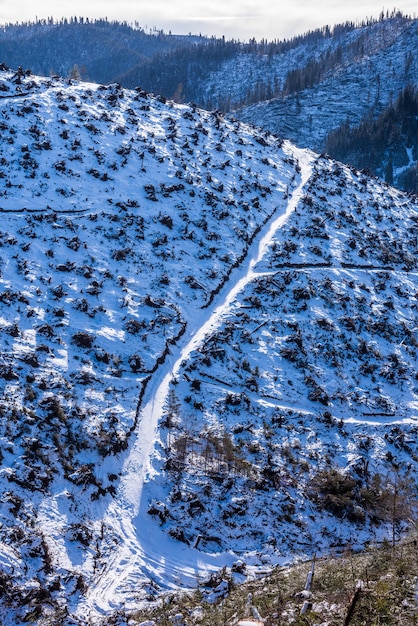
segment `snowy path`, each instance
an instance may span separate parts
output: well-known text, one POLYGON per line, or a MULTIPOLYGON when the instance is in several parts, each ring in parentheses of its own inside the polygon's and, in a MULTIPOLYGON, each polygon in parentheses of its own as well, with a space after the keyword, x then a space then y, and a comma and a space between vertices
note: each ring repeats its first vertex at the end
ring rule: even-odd
POLYGON ((172 539, 160 531, 154 520, 146 513, 147 499, 143 492, 146 488, 148 478, 152 477, 152 460, 156 445, 158 423, 163 413, 170 382, 177 375, 181 364, 203 341, 205 336, 216 329, 236 296, 256 276, 255 267, 262 258, 271 243, 274 233, 283 225, 298 203, 303 193, 303 189, 311 175, 314 154, 285 145, 298 160, 301 170, 300 182, 291 195, 285 213, 272 218, 260 232, 250 247, 247 257, 241 265, 233 271, 230 278, 210 306, 188 321, 187 331, 148 383, 143 402, 140 419, 131 450, 123 468, 120 486, 116 497, 111 503, 104 516, 104 525, 119 539, 119 544, 111 549, 102 573, 96 572, 96 578, 77 610, 78 616, 88 616, 90 624, 98 623, 103 616, 120 607, 132 608, 137 606, 141 586, 152 580, 165 588, 194 587, 198 576, 232 563, 237 557, 233 554, 208 555, 172 539))

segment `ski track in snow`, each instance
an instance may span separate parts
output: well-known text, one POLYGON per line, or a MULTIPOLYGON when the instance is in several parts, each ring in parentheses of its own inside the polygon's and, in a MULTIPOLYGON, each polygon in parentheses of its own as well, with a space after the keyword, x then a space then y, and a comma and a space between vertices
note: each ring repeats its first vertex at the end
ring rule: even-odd
POLYGON ((111 549, 103 572, 95 577, 91 586, 77 608, 75 615, 88 619, 90 624, 99 623, 103 617, 122 606, 128 609, 138 608, 141 585, 154 581, 163 588, 172 589, 195 586, 199 577, 227 565, 231 565, 237 558, 236 553, 208 554, 168 537, 147 513, 146 482, 152 473, 151 461, 155 446, 158 423, 164 412, 170 382, 178 374, 181 364, 203 341, 206 336, 220 325, 225 314, 238 293, 258 275, 254 268, 266 252, 276 231, 284 224, 297 205, 303 193, 304 188, 312 173, 313 153, 292 147, 286 142, 284 146, 298 159, 301 170, 299 183, 290 196, 285 213, 278 216, 274 215, 262 229, 250 247, 246 260, 233 271, 228 281, 209 307, 200 311, 200 315, 188 320, 187 331, 149 381, 145 392, 137 431, 131 437, 132 447, 123 467, 120 485, 116 496, 105 513, 103 519, 105 529, 111 529, 112 535, 118 537, 119 544, 111 549))

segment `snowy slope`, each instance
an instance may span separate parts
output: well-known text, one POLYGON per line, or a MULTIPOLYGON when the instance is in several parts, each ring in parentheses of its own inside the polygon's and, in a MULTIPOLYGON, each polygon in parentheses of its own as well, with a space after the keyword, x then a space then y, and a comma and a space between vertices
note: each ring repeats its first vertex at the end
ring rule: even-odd
MULTIPOLYGON (((283 98, 277 98, 235 111, 234 115, 245 121, 250 122, 290 139, 302 147, 309 147, 318 151, 323 151, 327 134, 347 121, 352 125, 356 125, 368 114, 375 116, 397 98, 407 84, 417 85, 417 60, 414 52, 417 48, 418 28, 418 20, 407 21, 394 19, 375 24, 366 28, 357 30, 350 34, 351 40, 362 42, 362 35, 366 39, 355 55, 350 54, 350 39, 344 41, 341 45, 342 50, 340 62, 310 87, 283 98)), ((331 51, 335 49, 339 42, 332 41, 331 51)), ((304 57, 304 63, 308 66, 309 54, 304 57)))
POLYGON ((364 495, 354 493, 350 506, 330 518, 326 504, 318 502, 318 477, 322 471, 342 472, 356 480, 359 489, 370 488, 376 476, 390 476, 399 469, 415 472, 417 439, 417 348, 418 342, 417 309, 416 235, 417 206, 399 193, 323 158, 317 162, 303 201, 276 234, 269 250, 255 269, 254 279, 237 295, 219 329, 210 335, 182 367, 172 388, 176 398, 165 440, 165 469, 171 480, 170 495, 161 500, 165 506, 164 528, 192 544, 199 538, 199 546, 232 547, 240 553, 261 547, 283 555, 302 550, 312 554, 325 547, 361 542, 376 533, 374 514, 370 514, 364 495), (191 522, 183 523, 188 513, 191 522))
POLYGON ((53 595, 71 599, 82 587, 80 576, 92 577, 98 556, 94 547, 103 532, 102 510, 117 492, 120 473, 130 444, 129 435, 140 425, 140 402, 147 383, 204 307, 208 308, 233 267, 240 264, 261 227, 277 211, 283 211, 292 188, 300 181, 291 147, 266 134, 256 134, 237 123, 225 122, 222 117, 150 98, 143 92, 125 92, 116 86, 72 85, 3 72, 1 76, 1 150, 2 272, 1 278, 2 328, 1 384, 4 401, 2 432, 2 505, 4 554, 9 555, 9 544, 13 544, 20 570, 16 571, 13 604, 39 601, 28 592, 38 570, 44 572, 35 587, 54 587, 53 595))
POLYGON ((1 239, 0 312, 2 408, 0 490, 0 567, 4 591, 1 607, 4 625, 50 618, 54 623, 102 624, 119 610, 131 611, 169 587, 194 586, 215 569, 245 558, 249 570, 356 539, 361 542, 388 531, 384 521, 356 495, 355 507, 332 512, 320 497, 324 468, 355 478, 364 497, 377 473, 386 476, 400 468, 402 475, 416 457, 417 387, 417 207, 414 201, 374 180, 238 122, 113 85, 107 88, 0 72, 0 181, 1 239))
MULTIPOLYGON (((261 44, 241 49, 210 72, 193 86, 192 99, 208 108, 218 108, 232 113, 234 117, 263 128, 294 141, 299 147, 308 147, 319 152, 327 152, 343 161, 369 169, 406 190, 415 192, 413 168, 416 164, 416 152, 413 133, 404 138, 395 140, 396 132, 386 129, 386 140, 392 144, 392 159, 396 166, 392 177, 389 157, 381 148, 378 130, 371 125, 385 112, 393 124, 393 115, 388 112, 406 88, 417 85, 416 53, 418 30, 418 21, 394 12, 390 17, 355 27, 349 24, 336 26, 332 30, 327 27, 299 38, 290 45, 261 44), (344 136, 361 123, 366 124, 368 147, 362 147, 362 140, 352 141, 351 150, 336 149, 334 131, 344 136)), ((399 124, 398 134, 402 134, 403 125, 399 124)))

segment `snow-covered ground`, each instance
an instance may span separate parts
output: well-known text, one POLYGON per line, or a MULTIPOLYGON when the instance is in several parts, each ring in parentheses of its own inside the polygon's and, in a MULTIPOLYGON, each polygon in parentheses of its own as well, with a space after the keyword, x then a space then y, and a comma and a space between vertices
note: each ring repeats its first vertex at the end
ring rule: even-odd
MULTIPOLYGON (((248 123, 252 123, 267 129, 294 142, 301 147, 309 147, 320 152, 324 151, 325 140, 329 132, 347 122, 352 126, 359 124, 366 115, 376 116, 386 107, 395 100, 407 84, 417 85, 417 60, 413 53, 418 35, 418 21, 395 20, 376 24, 366 29, 366 34, 360 29, 353 32, 343 44, 340 62, 312 85, 284 98, 278 98, 244 107, 233 114, 248 123), (350 45, 359 42, 358 50, 353 45, 350 53, 350 45)), ((331 40, 329 49, 334 53, 339 44, 338 40, 331 40)), ((310 58, 308 54, 303 60, 308 67, 310 58)))
POLYGON ((414 474, 418 395, 416 383, 417 313, 416 230, 418 211, 414 200, 372 179, 238 122, 113 85, 106 88, 2 72, 0 167, 1 248, 0 311, 2 411, 0 489, 0 565, 8 590, 1 605, 6 626, 52 614, 66 623, 105 624, 115 610, 133 611, 165 589, 197 585, 213 571, 243 558, 249 571, 349 542, 360 544, 386 532, 365 500, 381 497, 392 475, 414 474), (354 502, 332 508, 323 496, 324 481, 337 475, 355 482, 354 502))
POLYGON ((137 591, 141 584, 151 580, 164 588, 175 588, 180 586, 194 587, 201 577, 226 565, 231 566, 238 557, 231 552, 218 554, 206 554, 193 547, 188 547, 169 537, 151 522, 147 512, 150 493, 143 497, 144 481, 152 481, 154 471, 151 463, 158 437, 157 428, 167 406, 170 382, 178 376, 181 365, 189 359, 192 352, 200 348, 205 338, 217 330, 223 318, 228 315, 230 305, 249 282, 255 278, 254 267, 261 260, 277 229, 281 226, 300 200, 305 185, 311 174, 311 162, 314 155, 287 146, 290 155, 297 158, 301 171, 301 180, 289 198, 285 212, 278 211, 260 232, 252 244, 245 259, 233 272, 210 306, 188 321, 188 331, 173 349, 163 365, 159 367, 147 385, 142 404, 138 429, 131 437, 132 447, 124 465, 118 493, 103 518, 105 526, 112 529, 112 536, 118 536, 118 544, 109 555, 100 574, 79 610, 80 615, 105 613, 122 605, 133 610, 138 604, 137 591))

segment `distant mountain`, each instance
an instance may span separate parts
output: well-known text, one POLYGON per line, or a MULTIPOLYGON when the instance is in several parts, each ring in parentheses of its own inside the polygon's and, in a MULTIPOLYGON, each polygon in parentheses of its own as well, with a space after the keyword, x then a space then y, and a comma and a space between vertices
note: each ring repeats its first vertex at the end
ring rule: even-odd
POLYGON ((167 589, 195 586, 223 567, 239 575, 294 558, 349 544, 359 546, 377 536, 395 539, 415 515, 418 405, 417 370, 417 244, 418 206, 415 200, 371 177, 226 117, 115 85, 100 86, 3 70, 0 74, 0 245, 0 385, 2 396, 0 431, 0 604, 3 624, 83 623, 102 624, 129 615, 167 589))
POLYGON ((134 27, 125 23, 77 18, 55 22, 51 20, 41 20, 34 23, 12 24, 5 25, 0 32, 0 61, 14 68, 21 67, 30 69, 37 74, 47 76, 54 74, 65 77, 71 76, 98 83, 113 83, 132 67, 146 63, 154 56, 163 52, 204 40, 204 38, 189 36, 174 36, 158 31, 147 33, 138 25, 134 27))
POLYGON ((41 21, 33 24, 7 25, 0 33, 0 60, 12 67, 31 68, 35 73, 47 75, 54 73, 106 84, 117 82, 128 89, 140 86, 146 90, 180 102, 194 102, 203 108, 220 110, 244 121, 266 129, 297 144, 365 168, 408 191, 417 192, 415 139, 399 148, 387 146, 384 150, 378 145, 381 139, 372 136, 362 152, 359 141, 355 150, 349 145, 345 151, 339 138, 345 135, 348 128, 374 134, 379 116, 387 116, 405 89, 417 87, 418 21, 394 11, 360 24, 350 22, 332 27, 327 26, 286 41, 241 42, 212 38, 167 35, 162 32, 147 34, 141 28, 115 22, 79 20, 41 21))
MULTIPOLYGON (((399 16, 358 29, 342 40, 331 52, 323 55, 315 79, 310 78, 318 63, 312 63, 307 57, 303 69, 296 69, 292 76, 294 92, 233 112, 241 119, 259 125, 294 141, 300 146, 308 146, 320 152, 328 149, 331 155, 356 165, 362 165, 411 191, 417 192, 413 172, 409 175, 406 170, 390 172, 388 168, 389 145, 383 152, 379 146, 382 137, 374 136, 380 120, 393 114, 393 107, 406 88, 416 89, 418 72, 416 51, 418 43, 418 21, 399 16), (342 143, 336 151, 336 137, 346 135, 348 128, 358 128, 357 134, 364 132, 371 133, 366 142, 368 147, 362 152, 359 141, 355 158, 352 162, 353 149, 342 150, 342 143), (336 64, 328 70, 325 64, 329 53, 336 64)), ((409 156, 402 156, 402 167, 415 168, 417 161, 415 153, 416 134, 405 148, 410 148, 409 156)))
POLYGON ((412 192, 418 192, 418 92, 416 87, 407 86, 403 92, 399 95, 395 103, 391 104, 377 117, 371 114, 357 126, 351 127, 348 122, 329 134, 325 146, 325 150, 339 160, 352 163, 359 168, 369 168, 391 184, 412 192))

